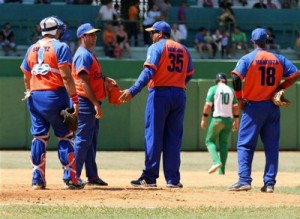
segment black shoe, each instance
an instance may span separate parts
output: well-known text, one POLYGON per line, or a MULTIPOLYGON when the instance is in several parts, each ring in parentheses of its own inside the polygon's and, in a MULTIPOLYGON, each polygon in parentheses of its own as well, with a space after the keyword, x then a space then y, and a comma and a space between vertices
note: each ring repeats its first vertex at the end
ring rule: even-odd
POLYGON ((78 184, 73 184, 75 183, 71 180, 64 180, 65 185, 64 188, 64 189, 77 190, 83 189, 85 187, 85 183, 80 180, 78 180, 78 184))
POLYGON ((96 178, 98 179, 90 180, 89 180, 87 184, 90 186, 108 186, 108 183, 104 182, 101 178, 96 178))
POLYGON ((135 187, 155 187, 157 186, 155 182, 151 182, 148 178, 144 177, 141 177, 137 180, 135 180, 131 181, 131 185, 135 187))
POLYGON ((168 183, 167 185, 167 188, 183 188, 183 184, 181 184, 180 182, 176 184, 172 184, 168 183))
POLYGON ((272 193, 274 192, 274 185, 265 185, 261 188, 261 192, 272 193))
POLYGON ((251 185, 246 184, 242 184, 236 183, 234 184, 227 189, 229 191, 246 191, 251 190, 251 185))

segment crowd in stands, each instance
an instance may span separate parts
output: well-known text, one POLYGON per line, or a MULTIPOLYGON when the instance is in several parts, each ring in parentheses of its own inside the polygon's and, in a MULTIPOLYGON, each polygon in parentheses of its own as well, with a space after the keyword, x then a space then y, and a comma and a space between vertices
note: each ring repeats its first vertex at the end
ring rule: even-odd
MULTIPOLYGON (((149 0, 149 9, 141 16, 140 0, 131 1, 126 14, 121 14, 120 6, 117 1, 107 0, 102 1, 98 0, 65 0, 65 4, 91 4, 99 7, 98 15, 95 17, 95 21, 102 30, 101 34, 105 56, 122 59, 126 53, 125 57, 132 58, 132 51, 131 47, 144 46, 148 47, 152 43, 148 33, 144 29, 151 26, 158 20, 167 20, 169 8, 172 6, 170 0, 149 0)), ((198 31, 194 37, 194 47, 199 54, 199 58, 208 58, 213 59, 217 57, 226 58, 234 58, 239 49, 245 53, 249 53, 249 40, 243 28, 238 26, 234 12, 232 8, 234 3, 233 0, 219 0, 218 6, 222 9, 220 15, 216 17, 218 24, 218 28, 214 30, 210 30, 203 26, 199 27, 198 31)), ((182 1, 178 7, 176 23, 171 23, 172 27, 171 38, 176 41, 185 44, 190 34, 187 27, 187 14, 186 10, 188 5, 187 1, 182 1)), ((13 40, 14 36, 12 29, 9 37, 5 25, 0 34, 0 42, 5 55, 8 55, 10 49, 17 55, 17 47, 13 40)), ((280 45, 276 43, 276 37, 271 26, 268 29, 268 49, 276 51, 280 51, 280 45)), ((61 40, 68 43, 73 53, 78 45, 77 40, 70 29, 65 34, 61 40)), ((271 0, 259 0, 251 7, 257 9, 279 9, 271 0)), ((31 44, 40 38, 40 29, 37 23, 28 41, 31 44)), ((295 8, 298 4, 297 0, 282 0, 282 8, 295 8)), ((203 7, 210 8, 215 7, 213 0, 203 0, 203 7)), ((35 0, 35 4, 49 4, 52 0, 35 0)), ((22 2, 22 0, 0 0, 4 3, 9 2, 22 2)), ((242 5, 248 5, 247 0, 239 0, 242 5)), ((299 39, 295 45, 299 54, 299 39)))

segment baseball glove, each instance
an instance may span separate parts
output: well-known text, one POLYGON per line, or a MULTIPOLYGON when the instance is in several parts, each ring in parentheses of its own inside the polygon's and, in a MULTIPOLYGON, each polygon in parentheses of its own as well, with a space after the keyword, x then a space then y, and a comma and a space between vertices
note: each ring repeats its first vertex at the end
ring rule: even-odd
POLYGON ((122 92, 119 86, 115 81, 115 83, 111 82, 110 82, 108 83, 107 84, 106 89, 108 96, 108 101, 109 103, 114 105, 118 105, 122 104, 119 99, 120 95, 121 97, 122 92))
POLYGON ((61 109, 60 115, 63 119, 63 121, 68 129, 71 131, 76 132, 78 127, 78 117, 72 113, 74 113, 74 108, 67 108, 62 110, 61 109))
POLYGON ((275 91, 275 93, 273 95, 273 96, 272 100, 275 105, 280 106, 290 106, 291 104, 291 102, 287 99, 284 97, 284 94, 285 90, 283 89, 282 89, 275 91))

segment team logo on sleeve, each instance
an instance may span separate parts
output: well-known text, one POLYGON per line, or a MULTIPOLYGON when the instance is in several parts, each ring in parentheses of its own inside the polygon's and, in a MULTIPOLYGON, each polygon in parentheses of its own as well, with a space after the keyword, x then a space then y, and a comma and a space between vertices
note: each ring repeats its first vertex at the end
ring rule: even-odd
POLYGON ((237 68, 240 64, 240 61, 238 61, 236 65, 237 68))

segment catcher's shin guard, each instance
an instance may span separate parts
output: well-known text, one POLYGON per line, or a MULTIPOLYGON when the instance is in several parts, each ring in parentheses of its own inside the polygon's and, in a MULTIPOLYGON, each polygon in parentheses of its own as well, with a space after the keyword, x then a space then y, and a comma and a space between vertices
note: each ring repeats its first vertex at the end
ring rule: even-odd
POLYGON ((59 138, 59 158, 64 170, 64 173, 63 180, 70 180, 76 185, 78 184, 78 180, 76 176, 76 165, 74 151, 73 135, 74 134, 70 133, 68 134, 62 138, 59 138))
POLYGON ((44 188, 46 185, 45 169, 46 165, 46 148, 49 138, 49 134, 41 136, 34 136, 31 147, 31 161, 33 168, 33 173, 32 184, 42 185, 44 188))

